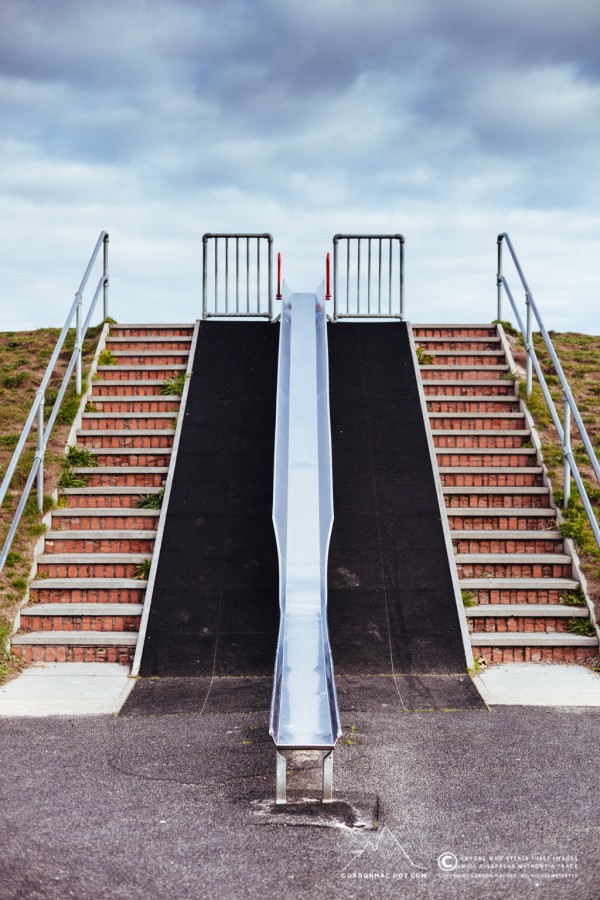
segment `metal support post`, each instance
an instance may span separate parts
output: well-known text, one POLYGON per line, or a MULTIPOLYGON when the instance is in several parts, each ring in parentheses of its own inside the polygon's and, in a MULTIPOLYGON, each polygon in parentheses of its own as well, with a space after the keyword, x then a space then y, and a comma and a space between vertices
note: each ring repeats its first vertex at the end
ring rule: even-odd
POLYGON ((109 299, 108 295, 109 291, 109 276, 108 253, 109 236, 107 234, 104 238, 103 247, 103 274, 104 278, 103 287, 103 320, 106 320, 109 316, 109 299))
POLYGON ((43 392, 37 412, 37 448, 36 455, 40 460, 37 476, 37 503, 40 513, 43 513, 44 476, 43 468, 44 464, 44 444, 43 440, 44 430, 44 404, 45 402, 43 392))
POLYGON ((399 275, 400 281, 400 294, 399 298, 400 304, 400 320, 404 321, 404 239, 400 238, 400 271, 399 275))
POLYGON ((502 322, 502 251, 503 235, 499 235, 497 239, 497 260, 498 258, 497 267, 497 319, 502 322))
POLYGON ((571 453, 571 420, 570 407, 566 396, 563 392, 563 406, 564 416, 563 425, 564 435, 563 452, 564 456, 563 489, 563 509, 567 509, 570 501, 570 483, 571 475, 568 457, 571 453))
POLYGON ((81 395, 82 391, 82 296, 80 292, 77 296, 78 300, 76 312, 76 334, 75 347, 77 351, 76 364, 76 391, 77 395, 81 395))
POLYGON ((285 755, 277 749, 276 752, 276 804, 284 804, 287 802, 286 791, 286 786, 287 772, 285 755))
POLYGON ((333 750, 331 750, 325 754, 323 761, 323 779, 322 802, 325 803, 329 803, 333 801, 333 750))
POLYGON ((531 356, 532 342, 532 331, 531 308, 530 295, 526 292, 526 347, 527 351, 526 370, 526 394, 528 399, 531 395, 532 391, 532 369, 533 369, 531 356))

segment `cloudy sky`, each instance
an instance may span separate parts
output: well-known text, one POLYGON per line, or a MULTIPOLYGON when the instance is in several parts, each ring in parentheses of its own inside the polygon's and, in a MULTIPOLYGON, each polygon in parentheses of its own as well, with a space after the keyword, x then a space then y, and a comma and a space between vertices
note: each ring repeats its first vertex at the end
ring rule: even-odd
POLYGON ((313 290, 322 278, 324 255, 335 232, 402 232, 406 238, 406 304, 411 321, 489 321, 495 317, 496 235, 509 231, 549 327, 600 333, 600 4, 595 0, 502 0, 117 0, 0 0, 0 330, 61 323, 100 229, 111 232, 111 314, 119 321, 190 321, 200 314, 201 238, 205 231, 270 231, 283 255, 285 276, 294 290, 313 290))

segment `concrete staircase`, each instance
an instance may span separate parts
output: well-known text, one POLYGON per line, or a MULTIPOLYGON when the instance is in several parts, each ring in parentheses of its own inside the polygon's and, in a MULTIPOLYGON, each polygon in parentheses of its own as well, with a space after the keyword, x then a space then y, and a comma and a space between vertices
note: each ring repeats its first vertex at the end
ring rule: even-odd
POLYGON ((597 637, 580 636, 567 630, 570 620, 589 617, 588 607, 565 605, 565 597, 581 586, 568 545, 558 529, 557 516, 542 461, 535 446, 529 416, 517 393, 504 335, 498 326, 413 326, 416 345, 421 348, 421 373, 463 598, 474 605, 466 608, 474 655, 489 662, 538 661, 582 662, 599 654, 597 637))
POLYGON ((59 507, 51 512, 51 525, 44 537, 43 553, 36 558, 37 572, 30 584, 28 603, 21 609, 19 631, 11 640, 13 654, 28 661, 132 662, 146 590, 147 561, 152 555, 160 509, 140 507, 141 501, 163 490, 168 472, 181 396, 161 394, 165 381, 186 373, 193 332, 192 325, 167 325, 127 326, 111 325, 105 348, 117 359, 115 365, 98 365, 90 399, 77 434, 77 446, 89 449, 97 465, 74 468, 73 473, 87 482, 85 486, 60 489, 59 507))

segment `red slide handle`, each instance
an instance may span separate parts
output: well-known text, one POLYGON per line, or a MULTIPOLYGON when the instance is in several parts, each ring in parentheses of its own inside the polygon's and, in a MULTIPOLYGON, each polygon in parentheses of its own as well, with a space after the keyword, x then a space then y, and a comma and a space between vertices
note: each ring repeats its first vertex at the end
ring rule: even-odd
POLYGON ((329 251, 326 255, 326 286, 325 301, 331 301, 330 280, 330 255, 329 251))
POLYGON ((281 254, 282 253, 278 252, 277 259, 277 289, 276 300, 281 301, 282 297, 281 288, 281 254))

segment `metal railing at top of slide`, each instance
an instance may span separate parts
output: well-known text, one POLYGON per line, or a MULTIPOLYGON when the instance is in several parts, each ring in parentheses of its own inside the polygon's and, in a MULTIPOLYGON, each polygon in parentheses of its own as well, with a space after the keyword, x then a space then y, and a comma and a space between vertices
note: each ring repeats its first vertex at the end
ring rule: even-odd
POLYGON ((333 239, 333 277, 334 321, 343 318, 391 318, 404 319, 404 236, 400 234, 336 234, 333 239), (346 244, 344 253, 339 251, 342 243, 346 244))
POLYGON ((203 237, 203 301, 202 318, 216 317, 221 318, 236 317, 266 318, 272 321, 274 317, 273 296, 273 236, 267 233, 259 234, 250 233, 226 234, 205 233, 203 237), (209 243, 213 244, 213 252, 209 254, 209 243))
POLYGON ((510 238, 505 232, 497 237, 498 253, 497 286, 497 319, 502 320, 502 300, 504 291, 509 300, 519 328, 524 338, 527 355, 526 370, 526 389, 527 397, 531 396, 533 371, 535 369, 541 389, 560 439, 563 456, 563 508, 568 508, 570 497, 570 475, 574 479, 596 540, 600 548, 600 529, 571 448, 571 416, 573 417, 596 477, 600 483, 600 465, 550 337, 539 311, 510 238), (563 410, 562 422, 552 397, 533 342, 533 315, 555 369, 562 390, 563 410), (503 254, 502 250, 504 243, 508 248, 525 295, 525 323, 520 312, 503 270, 503 254))
POLYGON ((4 501, 35 419, 37 423, 37 448, 30 470, 0 555, 0 572, 4 566, 34 482, 37 478, 37 504, 39 511, 43 512, 44 468, 44 458, 49 439, 72 375, 75 368, 76 394, 82 394, 82 346, 100 295, 103 294, 103 319, 108 318, 108 250, 109 234, 102 230, 90 259, 50 359, 0 488, 0 505, 4 501), (75 345, 50 415, 44 429, 44 408, 46 390, 74 318, 75 320, 75 345), (101 248, 103 249, 102 260, 102 272, 97 283, 87 314, 83 320, 83 295, 101 248))

